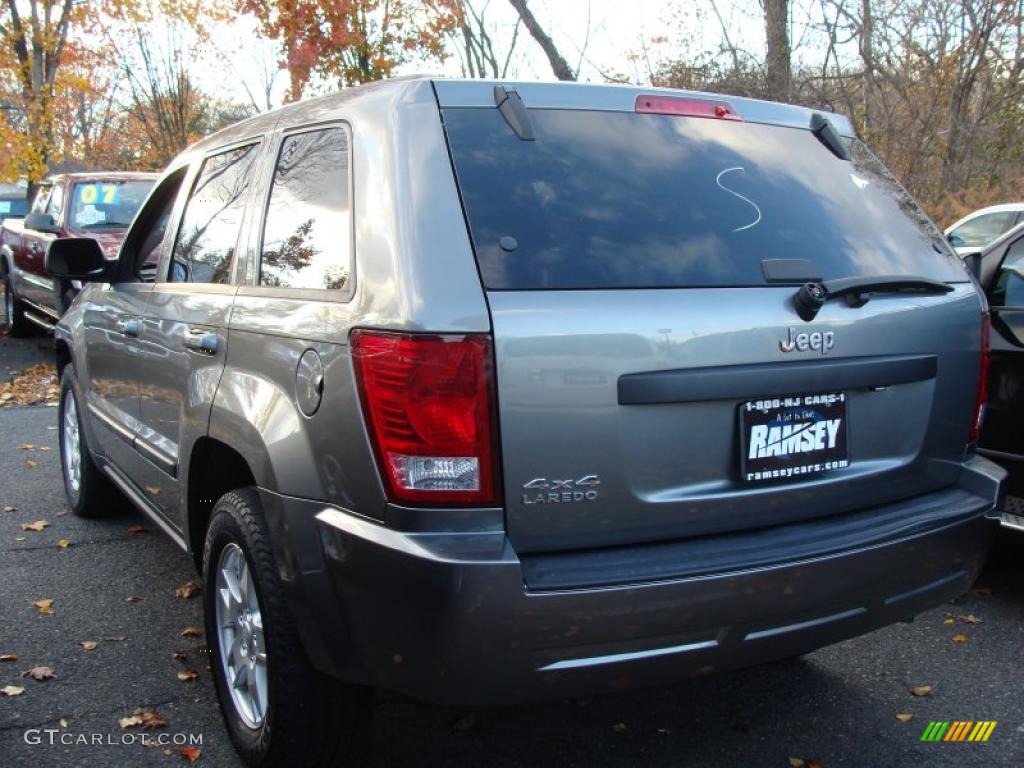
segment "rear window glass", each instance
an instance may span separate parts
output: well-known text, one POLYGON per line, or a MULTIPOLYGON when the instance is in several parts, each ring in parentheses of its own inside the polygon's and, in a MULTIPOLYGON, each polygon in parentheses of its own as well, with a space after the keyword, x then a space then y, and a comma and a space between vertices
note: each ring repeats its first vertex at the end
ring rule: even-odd
POLYGON ((761 264, 763 259, 806 259, 813 263, 824 279, 865 275, 915 275, 953 282, 967 281, 965 271, 936 228, 860 141, 851 141, 852 162, 838 159, 807 130, 731 121, 631 113, 530 109, 537 140, 520 141, 496 109, 450 108, 444 111, 445 125, 482 278, 488 289, 594 289, 640 287, 712 287, 765 285, 761 264))

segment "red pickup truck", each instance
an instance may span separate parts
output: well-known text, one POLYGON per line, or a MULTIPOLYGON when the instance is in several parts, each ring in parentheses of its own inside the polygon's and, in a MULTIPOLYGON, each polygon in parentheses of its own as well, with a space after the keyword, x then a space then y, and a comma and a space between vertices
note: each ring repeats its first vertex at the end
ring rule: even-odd
POLYGON ((41 182, 26 218, 5 220, 0 228, 0 277, 4 284, 4 317, 9 334, 15 336, 26 335, 32 324, 50 330, 74 297, 78 286, 61 284, 48 276, 43 265, 48 242, 60 237, 87 236, 97 239, 109 259, 115 258, 128 226, 156 180, 157 174, 125 172, 93 172, 55 175, 41 182))

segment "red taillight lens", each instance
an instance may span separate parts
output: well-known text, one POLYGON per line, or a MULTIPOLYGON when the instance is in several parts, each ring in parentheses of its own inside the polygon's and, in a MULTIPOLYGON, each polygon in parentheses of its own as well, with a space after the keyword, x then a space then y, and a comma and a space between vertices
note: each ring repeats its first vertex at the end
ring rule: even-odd
POLYGON ((395 501, 434 504, 472 504, 489 505, 498 504, 496 404, 493 382, 492 346, 489 335, 425 335, 356 330, 351 333, 351 348, 363 409, 389 497, 395 501))
POLYGON ((648 95, 641 94, 635 100, 635 112, 639 113, 671 115, 720 119, 743 121, 729 103, 720 100, 648 95))
POLYGON ((988 377, 990 361, 990 353, 989 348, 991 323, 989 314, 985 313, 982 317, 981 348, 981 353, 979 377, 975 406, 969 438, 969 442, 976 442, 980 437, 983 424, 988 396, 988 377))

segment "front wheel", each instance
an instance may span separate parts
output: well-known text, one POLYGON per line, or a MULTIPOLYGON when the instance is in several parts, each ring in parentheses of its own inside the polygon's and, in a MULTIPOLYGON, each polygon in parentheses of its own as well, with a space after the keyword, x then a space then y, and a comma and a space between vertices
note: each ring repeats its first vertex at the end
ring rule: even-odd
POLYGON ((315 671, 307 659, 294 626, 277 571, 258 494, 250 488, 223 495, 214 508, 207 533, 203 557, 205 625, 213 660, 214 678, 222 714, 233 743, 246 764, 253 767, 339 765, 351 751, 357 724, 366 722, 370 710, 363 690, 338 682, 315 671))
POLYGON ((61 377, 58 416, 60 435, 60 456, 67 504, 74 514, 81 517, 95 517, 108 514, 119 506, 120 497, 114 486, 98 467, 92 457, 82 425, 82 414, 78 392, 78 385, 73 365, 67 365, 61 377))
POLYGON ((32 329, 24 314, 24 308, 13 287, 9 274, 4 272, 3 276, 4 288, 4 322, 8 335, 18 338, 28 336, 32 329))

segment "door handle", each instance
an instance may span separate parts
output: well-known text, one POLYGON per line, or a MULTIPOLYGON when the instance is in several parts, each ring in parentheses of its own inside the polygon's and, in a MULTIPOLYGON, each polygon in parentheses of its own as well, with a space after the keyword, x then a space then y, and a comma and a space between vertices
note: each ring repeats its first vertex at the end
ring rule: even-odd
POLYGON ((29 246, 30 250, 34 253, 39 253, 42 249, 40 243, 36 241, 31 241, 29 246))
POLYGON ((204 329, 188 329, 184 335, 183 342, 186 349, 200 354, 213 355, 217 353, 220 340, 218 335, 211 331, 204 329))
POLYGON ((140 332, 140 322, 136 319, 126 320, 118 321, 116 325, 119 332, 126 337, 137 338, 140 332))

